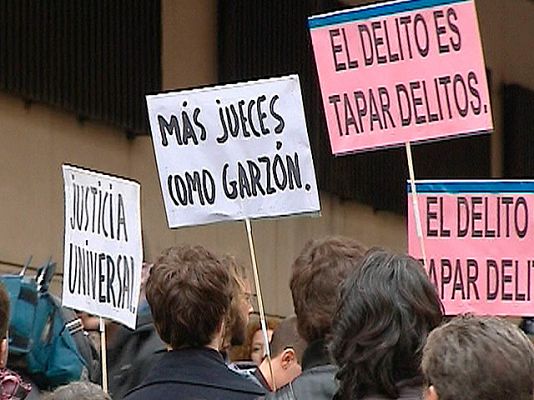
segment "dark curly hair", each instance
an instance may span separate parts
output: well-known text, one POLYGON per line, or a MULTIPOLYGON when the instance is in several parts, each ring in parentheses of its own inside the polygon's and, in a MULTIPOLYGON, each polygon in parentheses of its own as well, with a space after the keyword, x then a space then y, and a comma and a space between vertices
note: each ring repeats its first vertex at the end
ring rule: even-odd
POLYGON ((359 265, 349 276, 341 288, 341 294, 333 321, 333 336, 330 348, 332 356, 340 368, 337 377, 341 383, 335 398, 337 400, 360 399, 369 394, 376 393, 395 399, 400 397, 396 383, 402 380, 420 376, 420 361, 427 334, 440 323, 443 315, 443 307, 435 289, 429 280, 422 266, 410 256, 398 255, 382 249, 373 249, 368 252, 359 265))

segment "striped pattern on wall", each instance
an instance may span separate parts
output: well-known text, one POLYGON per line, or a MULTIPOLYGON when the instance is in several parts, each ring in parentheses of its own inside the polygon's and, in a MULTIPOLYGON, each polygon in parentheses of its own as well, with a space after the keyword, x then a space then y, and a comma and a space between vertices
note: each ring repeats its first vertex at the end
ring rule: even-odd
POLYGON ((30 103, 34 101, 45 103, 75 113, 81 120, 92 119, 105 121, 123 129, 130 135, 149 132, 144 94, 161 90, 161 9, 160 0, 51 0, 0 0, 0 89, 20 96, 30 103))

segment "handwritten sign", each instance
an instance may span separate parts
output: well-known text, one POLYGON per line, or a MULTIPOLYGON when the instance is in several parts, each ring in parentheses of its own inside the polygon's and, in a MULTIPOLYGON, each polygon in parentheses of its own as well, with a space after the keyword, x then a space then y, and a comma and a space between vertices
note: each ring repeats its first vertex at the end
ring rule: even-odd
POLYGON ((474 0, 403 0, 373 5, 309 18, 309 24, 332 149, 335 155, 409 142, 429 140, 454 135, 487 132, 493 130, 489 96, 474 0))
POLYGON ((249 218, 282 216, 300 213, 314 213, 320 210, 313 163, 308 138, 298 76, 294 75, 282 78, 147 96, 147 100, 152 136, 169 228, 249 218))
POLYGON ((63 171, 65 198, 65 237, 64 254, 63 305, 117 321, 135 329, 137 308, 139 298, 142 261, 142 249, 140 207, 140 187, 138 183, 70 166, 64 164, 63 171))
MULTIPOLYGON (((427 268, 430 278, 435 285, 444 304, 447 314, 456 314, 470 312, 478 314, 532 316, 534 308, 534 227, 530 221, 534 213, 534 181, 418 181, 416 185, 427 257, 427 268)), ((411 199, 408 203, 409 252, 413 257, 422 258, 416 231, 411 199)))

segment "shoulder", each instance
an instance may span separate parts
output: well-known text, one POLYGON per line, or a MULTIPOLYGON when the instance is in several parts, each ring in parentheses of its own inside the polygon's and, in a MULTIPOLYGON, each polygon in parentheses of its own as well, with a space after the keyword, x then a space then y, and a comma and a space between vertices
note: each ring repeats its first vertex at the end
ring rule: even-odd
POLYGON ((171 393, 177 396, 197 396, 201 395, 205 397, 210 393, 209 398, 217 399, 221 393, 227 393, 227 398, 238 399, 252 399, 265 394, 265 390, 247 378, 236 373, 228 368, 218 353, 202 350, 189 350, 165 353, 149 373, 141 384, 128 393, 128 400, 151 398, 162 400, 158 393, 171 393), (150 398, 144 395, 149 394, 150 398))

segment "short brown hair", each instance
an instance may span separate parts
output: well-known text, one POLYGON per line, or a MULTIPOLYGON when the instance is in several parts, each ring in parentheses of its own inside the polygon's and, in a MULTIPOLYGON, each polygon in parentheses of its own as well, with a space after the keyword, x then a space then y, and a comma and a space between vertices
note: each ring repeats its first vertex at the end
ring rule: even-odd
POLYGON ((338 236, 309 241, 293 264, 290 285, 295 311, 297 316, 299 333, 309 343, 315 340, 324 339, 331 332, 332 319, 335 309, 340 285, 350 270, 354 269, 366 251, 365 247, 355 240, 338 236))
POLYGON ((302 362, 302 356, 307 345, 306 341, 302 338, 298 332, 297 323, 297 319, 295 315, 292 315, 281 321, 281 322, 273 333, 273 335, 270 343, 271 357, 273 358, 282 353, 286 349, 291 347, 294 351, 297 359, 300 365, 302 362))
POLYGON ((8 327, 9 327, 10 309, 10 302, 8 294, 3 284, 0 283, 0 339, 3 339, 7 337, 8 327))
POLYGON ((362 399, 373 394, 384 396, 391 399, 397 399, 400 395, 398 382, 419 377, 422 350, 429 332, 442 322, 443 308, 437 292, 422 265, 412 257, 382 249, 371 249, 342 284, 332 329, 333 338, 330 345, 331 355, 340 369, 336 376, 340 384, 335 399, 362 399))
POLYGON ((218 326, 223 320, 228 310, 231 299, 231 286, 228 272, 217 257, 201 246, 192 247, 186 245, 167 249, 159 257, 151 270, 146 289, 147 299, 151 309, 156 328, 162 340, 175 349, 185 346, 198 347, 204 346, 212 341, 218 326))
POLYGON ((516 326, 505 320, 493 317, 460 316, 433 331, 429 336, 423 351, 422 369, 427 385, 433 385, 440 400, 459 400, 463 399, 492 400, 532 400, 534 384, 534 346, 523 332, 516 326))

